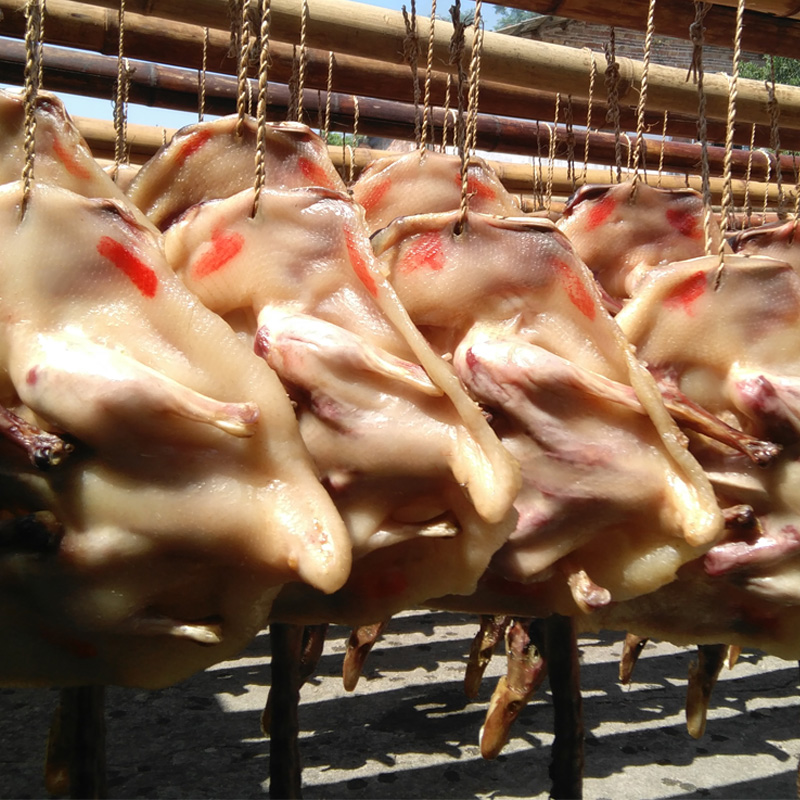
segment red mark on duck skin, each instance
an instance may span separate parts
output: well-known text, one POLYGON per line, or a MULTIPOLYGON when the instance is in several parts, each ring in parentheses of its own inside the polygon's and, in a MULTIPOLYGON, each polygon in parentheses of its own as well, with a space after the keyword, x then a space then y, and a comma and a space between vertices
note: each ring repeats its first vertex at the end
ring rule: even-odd
POLYGON ((575 307, 590 320, 594 320, 596 313, 596 306, 591 294, 580 278, 579 274, 566 262, 553 258, 551 264, 562 280, 564 288, 570 300, 575 307))
POLYGON ((377 599, 396 596, 400 595, 408 589, 408 580, 401 570, 394 568, 390 568, 371 573, 366 573, 355 580, 359 596, 364 596, 377 599))
POLYGON ((89 179, 91 176, 89 169, 78 161, 75 154, 67 148, 61 140, 54 136, 52 143, 53 152, 62 163, 69 173, 78 178, 83 179, 89 179))
POLYGON ((683 309, 683 311, 689 315, 694 315, 694 310, 691 304, 704 294, 707 284, 707 274, 703 271, 699 271, 694 273, 681 283, 671 289, 664 299, 663 304, 665 307, 683 309))
POLYGON ((591 207, 588 213, 586 224, 587 229, 591 230, 599 226, 605 222, 616 208, 616 202, 613 197, 606 195, 599 200, 591 207))
POLYGON ((436 232, 430 232, 420 235, 409 245, 397 267, 398 273, 410 273, 422 267, 435 271, 441 270, 445 264, 444 254, 442 250, 442 243, 440 235, 436 232))
POLYGON ((208 142, 212 135, 210 130, 201 130, 189 135, 186 139, 180 146, 175 156, 175 159, 178 165, 182 165, 188 157, 192 155, 208 142))
POLYGON ((38 377, 38 372, 36 367, 31 367, 28 371, 26 375, 26 383, 31 386, 33 386, 37 383, 38 377))
POLYGON ((689 238, 696 240, 702 238, 702 230, 699 226, 698 216, 688 209, 676 208, 667 208, 666 215, 669 224, 681 234, 689 238))
POLYGON ((368 189, 360 199, 360 204, 365 210, 370 211, 379 204, 391 187, 391 180, 387 178, 380 181, 373 181, 368 189))
MULTIPOLYGON (((477 176, 468 172, 467 181, 467 192, 470 197, 477 197, 478 199, 490 201, 496 199, 496 192, 489 186, 479 180, 477 176)), ((462 179, 460 175, 455 175, 455 183, 460 187, 462 183, 462 179)))
POLYGON ((202 279, 224 267, 242 250, 244 243, 244 238, 240 233, 217 230, 212 233, 211 241, 208 248, 195 263, 192 269, 193 278, 202 279))
POLYGON ((145 297, 151 298, 155 296, 158 284, 157 274, 132 252, 127 249, 119 242, 107 236, 103 236, 98 243, 97 252, 103 257, 109 260, 128 277, 145 297))
POLYGON ((300 173, 313 185, 328 188, 333 188, 329 177, 325 170, 318 164, 308 158, 300 156, 297 163, 300 173))
POLYGON ((377 297, 378 293, 377 285, 374 277, 370 270, 367 262, 360 250, 352 232, 346 226, 343 231, 348 254, 355 273, 359 279, 372 296, 377 297))

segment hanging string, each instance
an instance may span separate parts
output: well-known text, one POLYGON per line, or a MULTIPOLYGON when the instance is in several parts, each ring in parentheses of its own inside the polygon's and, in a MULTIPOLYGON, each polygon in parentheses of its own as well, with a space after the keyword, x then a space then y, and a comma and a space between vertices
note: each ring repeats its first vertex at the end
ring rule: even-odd
POLYGON ((255 163, 255 176, 253 206, 251 216, 255 217, 258 211, 261 192, 263 188, 265 177, 266 138, 267 130, 267 103, 268 69, 270 65, 269 46, 269 36, 270 14, 271 5, 270 0, 261 0, 261 17, 258 41, 259 52, 257 110, 257 133, 255 163))
MULTIPOLYGON (((586 125, 586 135, 584 147, 583 168, 581 181, 584 186, 587 182, 589 155, 589 149, 591 126, 591 120, 594 89, 597 72, 597 66, 592 51, 588 48, 583 48, 589 52, 590 60, 590 73, 588 95, 586 125)), ((538 125, 537 127, 537 137, 538 135, 538 125)))
POLYGON ((309 11, 308 0, 303 0, 301 10, 300 48, 298 69, 297 88, 297 114, 296 118, 298 122, 302 122, 304 86, 307 63, 307 46, 306 42, 309 11))
POLYGON ((780 108, 775 95, 776 84, 774 58, 769 54, 770 72, 770 79, 766 84, 768 95, 768 101, 767 106, 770 119, 770 146, 775 154, 776 164, 776 171, 775 175, 778 197, 777 214, 779 219, 783 219, 785 215, 785 200, 782 183, 781 156, 781 151, 779 129, 780 108))
POLYGON ((536 165, 534 172, 534 183, 533 187, 534 197, 534 201, 537 209, 544 208, 544 182, 542 160, 542 148, 540 132, 540 127, 541 123, 537 121, 537 133, 536 142, 537 146, 536 165))
POLYGON ((606 120, 614 124, 615 148, 616 182, 620 183, 622 179, 621 172, 622 157, 621 144, 621 133, 619 99, 619 88, 620 76, 619 65, 616 60, 615 33, 615 28, 611 26, 609 36, 609 41, 604 48, 607 65, 605 72, 605 84, 607 93, 608 110, 606 120))
POLYGON ((41 0, 41 10, 39 16, 39 29, 38 38, 36 43, 38 67, 37 75, 38 86, 40 90, 43 85, 43 59, 44 31, 46 12, 46 0, 41 0))
POLYGON ((442 152, 446 152, 447 144, 447 140, 448 122, 450 114, 450 105, 451 91, 452 77, 449 72, 446 77, 445 97, 443 107, 443 117, 442 138, 442 142, 441 146, 442 152))
POLYGON ((575 167, 575 138, 573 128, 573 112, 572 95, 568 95, 565 113, 566 146, 567 150, 566 154, 567 160, 567 174, 571 181, 571 191, 575 191, 577 183, 575 167))
POLYGON ((742 229, 750 225, 750 221, 752 213, 752 206, 750 200, 750 186, 752 170, 754 148, 756 128, 756 124, 752 122, 746 171, 744 182, 744 195, 742 221, 742 229))
POLYGON ((481 14, 481 0, 476 0, 473 25, 474 29, 474 34, 471 65, 470 66, 469 91, 467 117, 467 141, 466 145, 469 156, 473 155, 476 148, 478 113, 479 101, 481 60, 484 37, 484 26, 481 14))
POLYGON ((166 128, 162 127, 162 146, 166 146, 167 142, 167 132, 166 128))
POLYGON ((349 160, 348 183, 350 185, 355 181, 355 152, 354 148, 358 146, 359 103, 358 97, 353 96, 354 114, 352 140, 352 145, 348 145, 349 160))
POLYGON ((117 75, 113 117, 115 132, 115 151, 112 178, 116 182, 118 178, 120 165, 126 161, 127 133, 127 99, 129 91, 129 72, 128 63, 124 56, 125 14, 125 0, 120 0, 120 5, 118 13, 118 44, 117 75))
POLYGON ((696 82, 698 94, 698 137, 701 147, 701 170, 702 192, 704 207, 704 238, 706 255, 711 255, 712 247, 712 212, 710 182, 710 172, 708 154, 706 102, 703 80, 704 76, 703 61, 704 27, 704 18, 712 6, 699 0, 695 0, 695 20, 690 26, 690 36, 693 46, 692 60, 687 77, 687 81, 691 78, 696 82))
MULTIPOLYGON (((725 150, 723 164, 723 190, 720 214, 723 231, 727 226, 727 218, 732 209, 733 203, 732 171, 733 151, 733 145, 739 70, 742 50, 742 37, 745 0, 738 0, 736 15, 733 59, 728 102, 728 112, 726 126, 725 150)), ((715 284, 715 288, 719 287, 722 272, 725 242, 725 237, 721 234, 718 253, 719 263, 715 284)), ((767 191, 764 199, 768 197, 767 191)))
POLYGON ((659 156, 658 173, 657 188, 662 188, 662 180, 665 152, 665 148, 667 136, 668 114, 668 110, 664 110, 663 121, 660 152, 659 156))
POLYGON ((289 102, 287 110, 287 119, 297 120, 298 99, 299 77, 299 60, 297 52, 297 47, 293 44, 292 51, 292 67, 288 84, 289 96, 289 102))
POLYGON ((419 47, 419 41, 417 33, 416 16, 416 0, 411 0, 411 13, 410 18, 405 5, 402 6, 402 12, 405 28, 405 36, 403 44, 404 59, 408 63, 412 75, 414 114, 415 143, 418 149, 421 145, 421 123, 420 110, 421 96, 418 73, 419 47))
POLYGON ((557 92, 555 100, 555 110, 553 128, 548 127, 549 133, 548 160, 548 173, 545 198, 545 210, 549 214, 551 210, 553 185, 554 181, 554 164, 556 152, 557 130, 559 115, 559 110, 561 95, 557 92))
POLYGON ((797 154, 793 152, 792 157, 795 187, 794 208, 793 213, 795 220, 795 226, 797 226, 798 220, 800 217, 800 174, 798 170, 797 154))
POLYGON ((762 215, 762 224, 766 222, 769 199, 769 184, 772 173, 772 162, 771 155, 767 150, 763 148, 759 150, 765 158, 765 168, 764 189, 762 215))
POLYGON ((429 31, 423 104, 422 127, 419 146, 423 152, 427 145, 427 136, 429 116, 431 115, 431 90, 433 66, 433 55, 435 36, 436 0, 431 0, 431 7, 429 23, 429 31))
POLYGON ((250 89, 247 74, 248 65, 252 45, 250 41, 250 26, 248 16, 248 0, 239 0, 238 10, 239 14, 239 25, 234 38, 237 49, 238 58, 237 87, 237 108, 238 120, 236 128, 236 136, 243 136, 244 122, 248 112, 248 105, 250 101, 250 89))
POLYGON ((453 32, 450 44, 449 55, 449 64, 457 64, 457 114, 454 127, 454 144, 459 154, 463 154, 465 139, 464 93, 466 80, 466 74, 463 64, 463 55, 465 44, 465 25, 461 17, 461 0, 456 0, 450 9, 453 32))
POLYGON ((23 145, 24 149, 24 161, 21 179, 22 183, 21 217, 23 219, 28 205, 34 174, 36 120, 35 111, 36 102, 41 80, 42 40, 44 10, 44 0, 27 0, 25 9, 26 21, 25 43, 26 59, 24 70, 24 104, 25 120, 23 145))
POLYGON ((209 27, 204 27, 202 51, 201 67, 198 73, 198 121, 202 122, 204 118, 205 110, 206 78, 208 46, 209 44, 209 27))
POLYGON ((645 119, 644 117, 646 105, 650 64, 654 30, 654 19, 656 0, 649 0, 644 47, 641 85, 637 107, 637 122, 635 152, 633 158, 633 192, 635 193, 638 184, 640 166, 645 171, 643 148, 644 144, 645 119))
POLYGON ((326 97, 324 125, 321 132, 323 140, 327 142, 330 132, 331 102, 334 59, 334 55, 333 51, 329 51, 328 67, 326 89, 326 97))
POLYGON ((478 90, 480 67, 480 55, 483 38, 483 31, 481 14, 482 0, 476 0, 473 19, 473 34, 469 73, 467 120, 462 140, 461 155, 461 199, 459 217, 456 229, 457 234, 462 233, 466 224, 469 202, 469 183, 468 176, 470 156, 475 144, 477 121, 478 90))

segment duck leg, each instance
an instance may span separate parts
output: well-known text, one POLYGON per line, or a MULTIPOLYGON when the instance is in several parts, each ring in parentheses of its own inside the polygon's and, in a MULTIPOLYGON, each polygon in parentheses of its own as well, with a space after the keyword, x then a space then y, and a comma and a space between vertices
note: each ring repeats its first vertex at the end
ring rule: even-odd
POLYGON ((620 661, 619 672, 619 682, 627 686, 630 682, 634 668, 642 651, 649 640, 648 637, 644 637, 631 633, 627 632, 620 661))
POLYGON ((698 661, 690 663, 688 680, 686 706, 687 729, 690 735, 696 739, 701 738, 705 730, 707 714, 711 693, 727 656, 728 652, 727 644, 698 645, 698 661))
POLYGON ((354 691, 361 675, 366 658, 388 623, 388 619, 380 622, 353 628, 349 638, 343 664, 343 682, 345 690, 349 692, 354 691))
POLYGON ((484 673, 491 659, 497 644, 511 621, 511 617, 500 615, 481 615, 479 629, 471 645, 464 686, 466 697, 471 698, 477 697, 484 673))
POLYGON ((491 699, 485 722, 480 732, 481 756, 486 759, 492 759, 498 756, 508 739, 510 727, 543 681, 547 673, 547 663, 531 640, 527 629, 531 620, 514 620, 506 627, 507 675, 500 678, 491 699))

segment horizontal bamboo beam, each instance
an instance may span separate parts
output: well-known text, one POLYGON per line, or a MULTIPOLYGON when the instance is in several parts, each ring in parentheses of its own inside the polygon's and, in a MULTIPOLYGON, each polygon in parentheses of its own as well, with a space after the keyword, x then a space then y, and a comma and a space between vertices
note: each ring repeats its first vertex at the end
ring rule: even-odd
MULTIPOLYGON (((76 118, 75 123, 98 158, 107 158, 112 155, 116 132, 111 121, 76 118)), ((489 161, 491 165, 508 191, 515 193, 531 193, 535 180, 534 167, 530 164, 489 161)), ((334 164, 348 174, 352 163, 355 176, 375 159, 396 154, 364 147, 346 148, 339 146, 329 146, 329 153, 334 164)), ((559 196, 567 196, 574 191, 575 185, 571 171, 564 167, 555 166, 553 170, 553 194, 559 196)), ((147 140, 154 150, 161 145, 162 129, 154 127, 150 133, 145 130, 146 126, 135 126, 134 130, 138 138, 140 157, 131 160, 135 163, 143 163, 141 148, 147 140)), ((765 190, 769 193, 769 202, 774 205, 779 199, 776 185, 750 181, 749 195, 753 204, 763 203, 765 190)), ((683 188, 688 186, 700 191, 701 183, 699 176, 662 175, 660 181, 663 188, 683 188)), ((588 169, 586 182, 592 184, 608 184, 611 180, 610 169, 588 169)), ((744 198, 745 182, 741 180, 733 180, 734 203, 742 204, 744 198)), ((722 178, 711 178, 712 202, 718 203, 722 194, 722 178)), ((650 172, 639 177, 650 185, 658 185, 659 175, 650 172)), ((793 202, 793 192, 786 192, 787 203, 793 202)), ((545 169, 543 179, 548 180, 549 170, 545 169)))
MULTIPOLYGON (((201 63, 203 31, 199 26, 126 12, 125 51, 128 57, 170 65, 197 69, 201 63)), ((112 11, 67 0, 48 0, 45 36, 47 42, 108 54, 116 54, 118 45, 118 14, 112 11)), ((333 84, 337 92, 361 95, 367 76, 370 97, 413 102, 413 87, 408 67, 336 53, 333 84)), ((480 110, 493 114, 524 119, 553 120, 555 95, 551 92, 514 87, 482 80, 480 98, 480 110)), ((208 68, 210 73, 235 74, 235 60, 229 57, 229 33, 212 29, 209 33, 208 68)), ((22 40, 25 33, 25 19, 19 0, 0 0, 0 33, 22 40)), ((292 71, 292 45, 271 41, 270 79, 288 84, 292 71)), ((316 89, 326 89, 329 53, 309 48, 305 86, 316 89)), ((693 117, 672 112, 669 117, 669 135, 695 139, 698 125, 693 117)), ((607 118, 604 88, 598 88, 593 99, 591 125, 597 129, 609 129, 612 123, 607 118)), ((434 72, 431 88, 433 103, 444 103, 446 75, 434 72)), ((800 132, 785 130, 782 139, 784 148, 800 150, 800 132)), ((588 102, 572 99, 572 110, 575 121, 585 123, 588 102)), ((636 130, 635 113, 622 107, 620 123, 623 130, 636 130)), ((662 114, 646 111, 645 121, 649 131, 661 131, 662 114)), ((724 124, 711 121, 708 134, 710 141, 725 141, 724 124)), ((754 143, 759 147, 770 146, 770 132, 768 126, 758 126, 754 143)), ((749 126, 738 126, 735 139, 738 144, 749 144, 749 126)), ((138 100, 149 105, 156 103, 138 100)))
MULTIPOLYGON (((604 55, 581 50, 487 32, 484 41, 481 64, 482 79, 528 88, 560 91, 565 95, 586 98, 592 61, 601 75, 606 67, 604 55)), ((346 0, 310 0, 306 39, 310 47, 363 56, 397 64, 403 63, 405 24, 401 13, 346 0)), ((176 20, 192 19, 192 23, 229 30, 228 0, 126 0, 126 8, 133 12, 176 20)), ((696 88, 687 82, 685 70, 651 64, 648 80, 648 108, 693 114, 697 106, 696 88)), ((767 89, 760 81, 740 80, 738 89, 737 121, 765 124, 769 122, 767 89)), ((299 36, 302 0, 271 0, 270 36, 281 41, 296 42, 299 36)), ((729 81, 723 74, 707 74, 704 81, 709 119, 725 120, 728 112, 729 81)), ((643 62, 620 58, 620 104, 631 107, 637 105, 643 70, 643 62)), ((800 87, 778 86, 775 96, 781 108, 781 126, 788 129, 800 129, 800 87)), ((437 19, 433 44, 436 70, 455 72, 457 66, 448 63, 452 25, 437 19)), ((417 17, 419 38, 428 41, 430 24, 427 18, 417 17)), ((95 0, 99 6, 118 8, 118 0, 95 0)), ((469 60, 472 32, 467 32, 464 64, 469 60)), ((249 0, 252 12, 256 9, 256 0, 249 0)))
MULTIPOLYGON (((482 150, 534 156, 548 151, 551 128, 556 138, 556 158, 566 158, 571 148, 573 159, 582 163, 585 150, 586 132, 582 130, 570 133, 565 126, 552 127, 524 121, 478 114, 477 147, 482 150)), ((53 90, 107 98, 112 94, 117 75, 117 58, 81 53, 48 45, 44 51, 44 84, 53 90)), ((131 73, 130 99, 135 102, 143 100, 153 105, 194 112, 197 106, 196 74, 192 71, 131 60, 128 65, 131 73)), ((412 140, 416 131, 413 105, 361 97, 359 101, 359 130, 362 134, 412 140)), ((223 115, 236 112, 237 81, 230 76, 207 75, 205 108, 207 113, 223 115)), ((663 145, 663 167, 668 172, 698 172, 701 156, 700 145, 666 141, 663 145)), ((22 83, 26 49, 22 42, 0 40, 0 82, 22 83)), ((331 98, 331 130, 352 131, 355 104, 351 96, 334 93, 331 98)), ((589 162, 602 164, 615 164, 615 143, 613 134, 592 131, 589 135, 589 162)), ((287 86, 271 84, 267 113, 270 119, 285 119, 288 110, 290 96, 287 86)), ((774 155, 759 151, 752 158, 752 175, 761 176, 766 171, 774 177, 777 165, 774 155)), ((326 97, 307 90, 304 94, 304 105, 312 123, 326 104, 326 97)), ((644 162, 654 169, 661 157, 662 142, 644 140, 644 162)), ((732 175, 743 178, 748 168, 749 151, 734 150, 732 154, 732 175)), ((707 147, 711 175, 722 175, 724 163, 724 148, 707 147)), ((783 181, 795 182, 792 156, 784 155, 781 159, 783 181)), ((438 141, 445 115, 441 108, 433 108, 431 116, 438 141)), ((627 164, 632 144, 628 138, 623 140, 623 160, 627 164)), ((140 144, 134 139, 130 142, 135 154, 140 144)))
MULTIPOLYGON (((627 0, 623 3, 616 0, 512 0, 504 4, 525 10, 608 26, 611 20, 615 26, 641 31, 647 30, 648 0, 627 0)), ((759 11, 746 10, 744 14, 742 44, 744 50, 760 54, 767 53, 795 58, 800 51, 800 23, 792 19, 776 17, 763 12, 763 4, 759 2, 759 11)), ((695 18, 694 4, 689 0, 670 0, 655 3, 654 30, 656 36, 668 36, 690 40, 689 28, 695 18)), ((706 44, 732 48, 735 30, 736 11, 723 6, 713 6, 706 15, 704 39, 706 44)))
MULTIPOLYGON (((758 0, 758 8, 760 12, 787 18, 800 19, 800 9, 796 0, 758 0)), ((735 8, 737 4, 736 0, 712 0, 713 4, 735 8)))

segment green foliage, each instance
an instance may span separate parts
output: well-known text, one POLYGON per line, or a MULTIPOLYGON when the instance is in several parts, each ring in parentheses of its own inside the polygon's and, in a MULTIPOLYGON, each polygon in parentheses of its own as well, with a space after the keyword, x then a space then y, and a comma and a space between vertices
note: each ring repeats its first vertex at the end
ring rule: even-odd
MULTIPOLYGON (((774 56, 775 78, 777 83, 800 86, 800 61, 786 57, 774 56)), ((744 62, 740 67, 740 77, 749 78, 762 81, 767 81, 771 79, 769 61, 765 55, 766 64, 762 65, 752 62, 744 62)))
POLYGON ((329 132, 327 136, 327 143, 330 145, 346 146, 356 147, 366 142, 367 137, 359 135, 355 138, 350 134, 345 134, 329 132))
POLYGON ((498 30, 505 27, 523 22, 534 17, 539 16, 537 13, 520 9, 510 8, 503 6, 495 5, 496 19, 494 30, 498 30))

